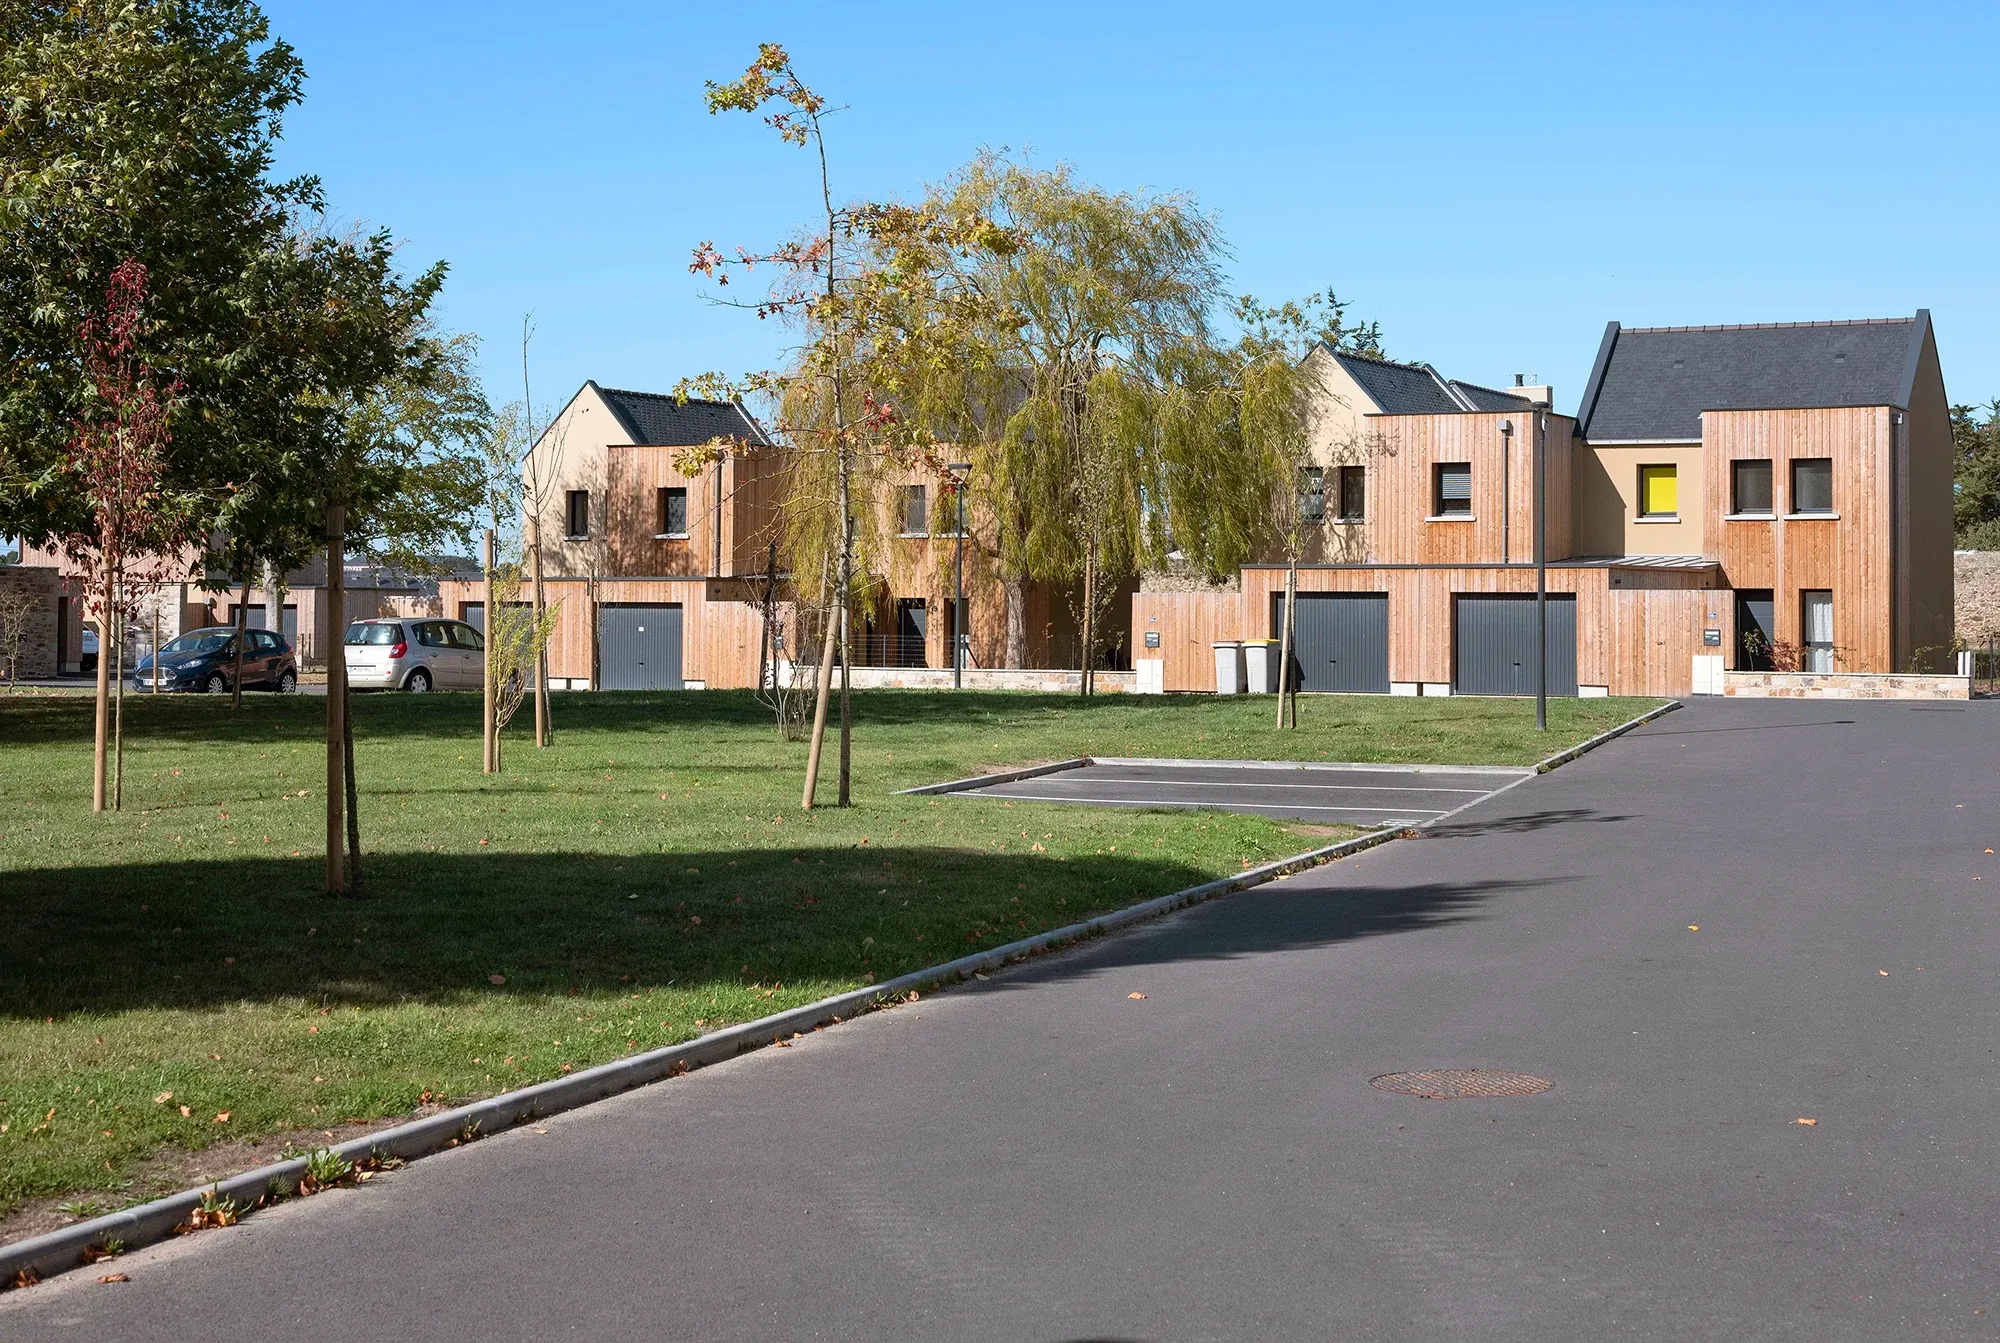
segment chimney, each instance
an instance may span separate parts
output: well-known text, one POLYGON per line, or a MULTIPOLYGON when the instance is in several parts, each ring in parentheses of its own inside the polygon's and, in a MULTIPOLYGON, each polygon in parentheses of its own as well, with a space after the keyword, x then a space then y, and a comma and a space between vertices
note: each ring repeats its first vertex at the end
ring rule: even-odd
POLYGON ((1530 381, 1532 374, 1515 373, 1514 384, 1509 390, 1512 395, 1531 401, 1543 401, 1553 406, 1553 386, 1530 381))

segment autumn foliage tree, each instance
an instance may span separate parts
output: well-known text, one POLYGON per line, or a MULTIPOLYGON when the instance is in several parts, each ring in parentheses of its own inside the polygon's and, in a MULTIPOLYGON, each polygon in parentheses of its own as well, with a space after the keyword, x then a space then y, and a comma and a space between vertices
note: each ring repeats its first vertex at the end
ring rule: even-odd
POLYGON ((172 439, 170 421, 180 384, 159 382, 139 349, 145 330, 147 268, 130 258, 115 268, 106 287, 103 310, 86 317, 78 333, 91 393, 75 423, 68 460, 76 495, 87 503, 88 525, 64 537, 65 550, 79 567, 86 591, 86 611, 99 629, 94 738, 93 811, 103 811, 118 800, 107 788, 107 753, 113 668, 123 660, 118 644, 120 614, 131 606, 131 586, 165 581, 188 539, 194 501, 172 495, 164 486, 166 454, 172 439))

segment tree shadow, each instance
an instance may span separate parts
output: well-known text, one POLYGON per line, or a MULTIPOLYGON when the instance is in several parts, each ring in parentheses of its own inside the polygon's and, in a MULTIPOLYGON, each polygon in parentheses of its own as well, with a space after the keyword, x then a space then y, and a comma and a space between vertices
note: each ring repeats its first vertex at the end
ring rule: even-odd
MULTIPOLYGON (((1175 860, 1117 853, 1069 857, 883 845, 879 848, 754 848, 644 855, 583 853, 370 855, 367 899, 333 899, 320 892, 318 858, 263 857, 12 871, 3 901, 10 935, 0 941, 0 1017, 22 1018, 293 999, 320 1005, 455 1001, 491 993, 533 996, 728 983, 882 980, 1206 881, 1212 875, 1175 860)), ((1218 921, 1180 956, 1227 957, 1421 930, 1464 919, 1481 898, 1512 885, 1502 882, 1298 891, 1298 898, 1262 902, 1253 918, 1218 921)))
POLYGON ((1631 815, 1602 813, 1586 808, 1563 808, 1470 820, 1434 827, 1422 833, 1428 838, 1466 838, 1489 834, 1532 833, 1564 825, 1616 823, 1632 819, 1631 815))

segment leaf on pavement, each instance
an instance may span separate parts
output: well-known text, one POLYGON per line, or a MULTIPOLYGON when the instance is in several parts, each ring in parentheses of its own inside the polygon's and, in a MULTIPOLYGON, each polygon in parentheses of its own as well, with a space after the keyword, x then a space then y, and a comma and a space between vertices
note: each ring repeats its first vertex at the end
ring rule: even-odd
POLYGON ((1139 1000, 1145 999, 1148 996, 1142 992, 1132 992, 1127 995, 1128 999, 1139 1000))
POLYGON ((1816 1126, 1818 1121, 1814 1118, 1799 1117, 1794 1121, 1796 1125, 1805 1126, 1816 1126))
POLYGON ((130 1282, 129 1276, 123 1272, 100 1275, 97 1280, 101 1284, 108 1284, 130 1282))

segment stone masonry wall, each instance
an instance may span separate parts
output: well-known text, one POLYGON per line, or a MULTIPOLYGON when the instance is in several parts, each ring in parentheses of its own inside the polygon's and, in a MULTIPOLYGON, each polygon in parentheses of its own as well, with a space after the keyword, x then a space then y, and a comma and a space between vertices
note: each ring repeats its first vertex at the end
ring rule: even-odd
POLYGON ((47 566, 0 566, 0 625, 5 623, 7 610, 16 594, 25 594, 36 602, 24 618, 18 668, 6 667, 5 662, 12 645, 11 630, 0 638, 0 669, 11 677, 42 678, 54 676, 56 671, 57 606, 61 582, 56 570, 47 566))
POLYGON ((1725 696, 1824 699, 1914 699, 1925 700, 1968 699, 1972 696, 1969 676, 1906 674, 1729 672, 1724 673, 1725 696))

